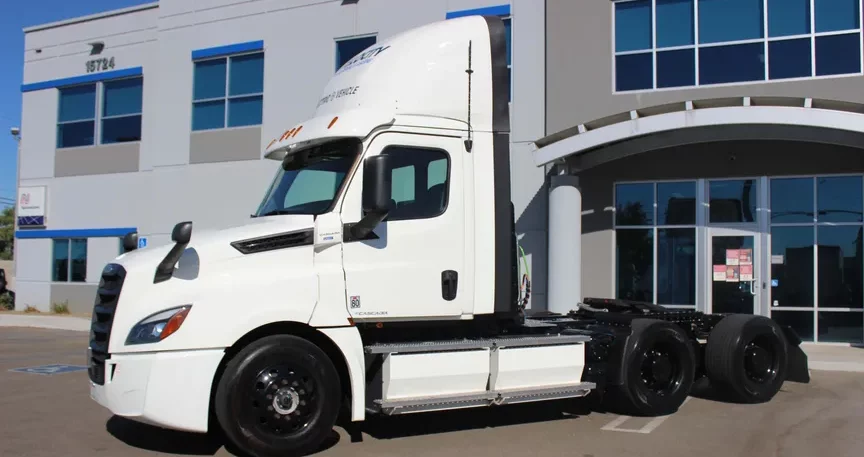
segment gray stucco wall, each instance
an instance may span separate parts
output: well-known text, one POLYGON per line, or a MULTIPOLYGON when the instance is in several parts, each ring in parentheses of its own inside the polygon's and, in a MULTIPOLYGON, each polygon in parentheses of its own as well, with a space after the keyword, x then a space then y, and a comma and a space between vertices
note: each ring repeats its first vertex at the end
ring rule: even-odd
POLYGON ((813 80, 730 85, 719 87, 703 87, 674 90, 617 94, 613 94, 612 3, 608 0, 546 0, 547 56, 546 97, 547 106, 546 125, 549 134, 608 116, 636 109, 695 99, 753 96, 774 96, 807 97, 847 101, 864 102, 864 77, 839 76, 813 80))
POLYGON ((614 161, 579 173, 583 198, 582 245, 583 296, 612 297, 615 293, 615 250, 613 234, 614 183, 624 181, 794 175, 804 175, 864 172, 864 150, 819 144, 772 141, 731 141, 683 146, 645 153, 614 161))

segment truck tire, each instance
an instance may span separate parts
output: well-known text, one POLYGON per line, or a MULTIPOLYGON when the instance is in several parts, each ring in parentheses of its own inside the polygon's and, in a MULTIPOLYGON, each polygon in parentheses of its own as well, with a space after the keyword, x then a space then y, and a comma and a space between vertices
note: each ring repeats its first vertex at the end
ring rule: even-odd
POLYGON ((705 365, 706 373, 713 387, 734 401, 745 403, 760 403, 770 400, 779 390, 785 380, 788 367, 788 349, 782 329, 772 320, 763 316, 740 314, 733 314, 722 319, 709 334, 705 356, 705 365))
POLYGON ((257 340, 240 351, 227 365, 218 385, 214 401, 217 419, 226 437, 236 448, 249 455, 259 457, 303 455, 316 451, 332 431, 341 406, 341 390, 338 372, 324 351, 309 341, 295 336, 275 335, 257 340))
POLYGON ((611 386, 606 395, 609 396, 609 405, 623 413, 634 416, 652 416, 667 415, 676 411, 689 395, 695 376, 695 355, 691 340, 681 327, 665 321, 650 319, 634 319, 631 324, 632 332, 623 353, 621 378, 623 382, 619 385, 611 386))

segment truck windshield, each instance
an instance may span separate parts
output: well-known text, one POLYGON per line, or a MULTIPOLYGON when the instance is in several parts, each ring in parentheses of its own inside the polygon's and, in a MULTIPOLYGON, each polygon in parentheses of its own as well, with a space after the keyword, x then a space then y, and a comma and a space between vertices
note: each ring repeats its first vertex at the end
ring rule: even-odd
POLYGON ((254 216, 258 217, 285 214, 300 214, 317 215, 329 211, 345 179, 360 151, 360 142, 356 140, 352 141, 341 140, 322 145, 293 154, 286 159, 276 176, 254 216))

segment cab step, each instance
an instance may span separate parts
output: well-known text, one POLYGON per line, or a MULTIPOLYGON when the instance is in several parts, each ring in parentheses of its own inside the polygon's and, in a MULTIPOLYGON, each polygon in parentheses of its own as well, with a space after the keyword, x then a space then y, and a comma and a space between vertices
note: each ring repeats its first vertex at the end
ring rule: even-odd
POLYGON ((500 405, 583 397, 587 395, 596 387, 596 383, 586 382, 574 384, 539 388, 512 389, 446 396, 432 396, 394 399, 390 400, 378 400, 374 402, 383 414, 392 415, 439 410, 500 405))

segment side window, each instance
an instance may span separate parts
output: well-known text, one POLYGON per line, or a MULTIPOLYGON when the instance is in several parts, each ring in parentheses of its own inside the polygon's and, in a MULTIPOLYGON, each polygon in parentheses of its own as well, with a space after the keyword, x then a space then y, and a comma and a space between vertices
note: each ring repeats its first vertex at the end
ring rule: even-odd
POLYGON ((447 207, 449 195, 449 173, 450 165, 449 156, 444 150, 401 146, 386 147, 382 153, 390 157, 392 168, 392 208, 386 220, 391 221, 432 218, 443 214, 447 207))

